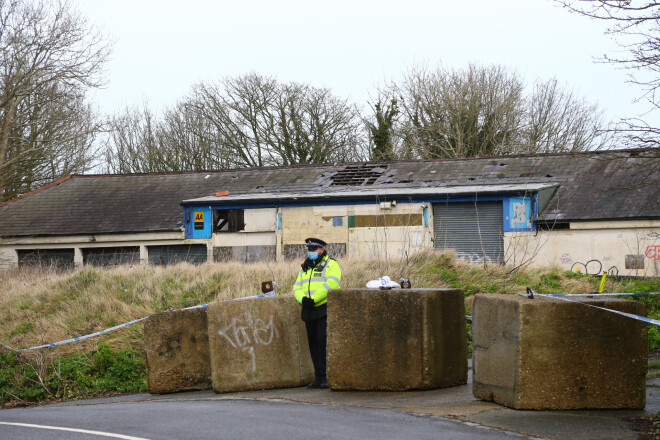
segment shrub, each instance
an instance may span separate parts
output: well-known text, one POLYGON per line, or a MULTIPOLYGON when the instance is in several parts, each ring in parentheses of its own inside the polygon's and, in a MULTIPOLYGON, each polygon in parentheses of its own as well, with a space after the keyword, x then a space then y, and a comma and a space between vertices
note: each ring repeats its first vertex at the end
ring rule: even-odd
POLYGON ((112 393, 145 391, 147 388, 145 363, 143 357, 130 348, 125 348, 115 351, 106 344, 100 343, 95 351, 89 354, 74 354, 48 359, 39 356, 31 360, 24 359, 22 355, 7 351, 0 353, 0 403, 15 402, 34 402, 48 398, 57 399, 87 398, 112 393))

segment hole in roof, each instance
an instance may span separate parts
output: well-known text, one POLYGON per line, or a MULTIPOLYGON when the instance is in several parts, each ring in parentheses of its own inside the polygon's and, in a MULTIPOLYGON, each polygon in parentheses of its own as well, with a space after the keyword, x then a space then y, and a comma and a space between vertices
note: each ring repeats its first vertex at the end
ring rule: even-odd
POLYGON ((380 165, 376 167, 372 165, 348 165, 340 170, 333 176, 331 178, 332 181, 330 186, 360 186, 373 185, 379 176, 380 177, 387 169, 387 165, 380 165))
POLYGON ((508 164, 502 163, 500 163, 499 166, 502 167, 506 166, 508 164))
POLYGON ((475 177, 471 177, 467 179, 471 181, 473 181, 477 179, 475 177))
POLYGON ((548 174, 547 173, 545 177, 549 178, 554 177, 552 175, 548 174))
POLYGON ((256 186, 255 189, 263 189, 263 186, 256 186))

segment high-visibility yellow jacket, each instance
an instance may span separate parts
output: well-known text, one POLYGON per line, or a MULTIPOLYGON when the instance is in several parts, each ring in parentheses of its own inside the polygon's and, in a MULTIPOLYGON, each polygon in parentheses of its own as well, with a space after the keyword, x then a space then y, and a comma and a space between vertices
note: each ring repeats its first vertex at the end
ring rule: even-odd
POLYGON ((314 306, 317 307, 327 302, 327 294, 330 289, 336 289, 340 288, 341 274, 341 270, 337 261, 326 256, 313 268, 311 268, 306 271, 300 270, 298 277, 294 285, 294 294, 297 301, 302 304, 302 300, 304 296, 310 296, 315 302, 314 306))

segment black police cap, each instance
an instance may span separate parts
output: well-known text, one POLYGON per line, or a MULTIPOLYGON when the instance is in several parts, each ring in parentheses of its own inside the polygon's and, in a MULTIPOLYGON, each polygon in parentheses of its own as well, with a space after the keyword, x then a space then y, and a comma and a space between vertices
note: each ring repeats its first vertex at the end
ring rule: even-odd
POLYGON ((308 248, 319 248, 323 247, 324 248, 327 244, 326 242, 320 239, 316 238, 308 238, 304 240, 308 248))

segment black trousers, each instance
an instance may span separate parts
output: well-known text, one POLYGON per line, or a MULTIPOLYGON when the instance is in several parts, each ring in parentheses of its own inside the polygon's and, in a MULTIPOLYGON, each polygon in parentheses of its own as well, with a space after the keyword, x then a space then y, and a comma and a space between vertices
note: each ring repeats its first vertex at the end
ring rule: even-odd
POLYGON ((326 374, 326 356, 327 334, 327 317, 325 316, 319 319, 305 322, 307 332, 308 342, 312 360, 314 367, 316 378, 325 378, 326 374))

